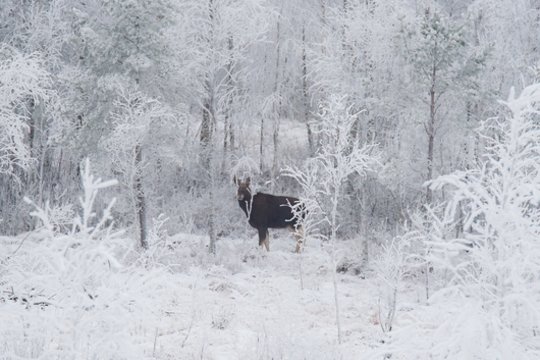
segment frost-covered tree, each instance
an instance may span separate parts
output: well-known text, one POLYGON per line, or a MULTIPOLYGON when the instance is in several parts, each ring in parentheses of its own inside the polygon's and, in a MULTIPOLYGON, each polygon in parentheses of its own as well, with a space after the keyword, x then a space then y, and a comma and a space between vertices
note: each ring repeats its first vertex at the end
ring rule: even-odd
POLYGON ((165 106, 155 99, 149 98, 139 92, 131 92, 125 89, 120 89, 121 97, 114 103, 115 110, 112 116, 113 131, 104 143, 110 154, 116 173, 122 175, 123 182, 130 195, 138 228, 140 245, 144 248, 148 248, 147 235, 147 202, 143 185, 145 167, 152 155, 156 153, 156 147, 165 145, 164 143, 158 144, 159 139, 166 140, 165 133, 174 129, 175 125, 173 115, 165 106))
POLYGON ((433 331, 419 324, 404 327, 389 347, 420 354, 428 351, 435 356, 472 357, 498 356, 525 359, 538 357, 540 353, 537 340, 540 323, 540 289, 538 284, 540 244, 539 206, 540 198, 540 146, 538 142, 540 131, 538 124, 540 117, 540 84, 535 84, 525 88, 518 97, 512 89, 507 101, 502 102, 505 111, 500 116, 484 121, 481 133, 487 143, 486 151, 474 168, 439 177, 432 184, 434 191, 446 187, 451 193, 444 212, 432 211, 430 219, 438 230, 425 235, 424 241, 429 250, 416 256, 430 262, 434 271, 439 271, 442 281, 431 296, 430 305, 436 307, 441 305, 446 309, 444 317, 438 318, 433 331), (454 226, 458 209, 464 214, 463 231, 449 231, 454 226), (410 341, 427 335, 437 343, 436 349, 431 346, 432 342, 410 341), (474 342, 468 339, 472 330, 476 334, 474 342))
POLYGON ((32 160, 31 147, 27 139, 31 129, 29 123, 30 119, 29 98, 35 103, 48 101, 52 94, 50 76, 44 67, 42 56, 38 53, 26 54, 21 53, 16 49, 8 45, 0 44, 0 172, 16 176, 15 167, 24 168, 28 166, 32 160))
MULTIPOLYGON (((412 77, 420 88, 416 89, 423 94, 418 96, 422 103, 427 105, 427 116, 418 114, 424 119, 421 123, 427 136, 427 150, 426 181, 433 179, 434 174, 435 148, 441 127, 446 117, 444 104, 448 102, 447 98, 451 95, 468 90, 464 85, 468 85, 465 80, 476 72, 481 59, 467 59, 467 45, 464 30, 437 10, 427 8, 421 18, 416 19, 416 22, 410 30, 405 30, 403 35, 405 43, 405 54, 412 67, 412 77)), ((427 187, 426 196, 428 204, 432 201, 432 190, 427 187)))
MULTIPOLYGON (((340 227, 339 214, 340 206, 346 181, 353 174, 364 176, 376 167, 379 155, 374 144, 361 144, 349 135, 359 113, 352 113, 351 106, 347 106, 347 101, 346 97, 331 96, 327 102, 320 105, 319 116, 319 128, 321 144, 315 157, 306 161, 303 169, 293 168, 286 169, 285 174, 297 180, 303 188, 305 195, 300 197, 302 204, 297 210, 298 216, 308 223, 307 229, 319 234, 320 229, 313 225, 326 224, 328 233, 324 237, 330 245, 330 263, 332 267, 336 312, 336 319, 338 334, 338 340, 341 344, 342 338, 339 302, 336 273, 335 269, 337 263, 335 246, 337 239, 337 233, 340 227), (312 219, 319 216, 321 219, 312 219)), ((310 236, 308 232, 303 236, 310 236)))

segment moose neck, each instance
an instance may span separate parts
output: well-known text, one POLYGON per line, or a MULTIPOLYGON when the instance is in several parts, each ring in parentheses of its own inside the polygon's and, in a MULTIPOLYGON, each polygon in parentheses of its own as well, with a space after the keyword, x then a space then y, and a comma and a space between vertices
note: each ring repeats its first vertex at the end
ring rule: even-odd
POLYGON ((244 200, 238 200, 238 202, 242 210, 243 210, 247 217, 249 217, 249 213, 251 212, 251 196, 247 196, 249 197, 244 198, 244 200))

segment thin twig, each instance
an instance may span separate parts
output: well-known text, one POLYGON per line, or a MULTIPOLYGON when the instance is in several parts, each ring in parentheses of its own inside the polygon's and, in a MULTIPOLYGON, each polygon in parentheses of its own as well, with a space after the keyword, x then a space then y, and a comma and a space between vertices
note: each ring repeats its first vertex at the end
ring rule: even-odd
MULTIPOLYGON (((18 251, 22 246, 25 241, 32 233, 33 232, 28 232, 24 238, 21 241, 18 246, 13 252, 12 254, 7 256, 5 259, 6 260, 7 260, 16 254, 18 251)), ((42 225, 42 227, 35 229, 34 232, 42 229, 43 227, 42 225)))

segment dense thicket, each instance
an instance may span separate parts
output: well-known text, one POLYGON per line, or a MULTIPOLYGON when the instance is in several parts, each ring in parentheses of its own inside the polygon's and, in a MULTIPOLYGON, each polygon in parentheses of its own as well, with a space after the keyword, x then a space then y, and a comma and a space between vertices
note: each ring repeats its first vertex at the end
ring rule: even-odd
POLYGON ((165 213, 170 230, 208 232, 213 240, 234 231, 242 217, 233 198, 232 174, 251 175, 258 188, 292 195, 301 191, 290 178, 280 176, 282 167, 300 165, 307 157, 315 156, 322 143, 320 106, 333 96, 345 99, 348 111, 358 115, 349 135, 351 143, 378 143, 383 165, 365 179, 352 174, 344 186, 344 199, 340 203, 340 232, 369 235, 393 229, 419 204, 446 197, 443 191, 433 193, 422 184, 444 173, 473 167, 486 144, 474 131, 483 119, 496 115, 500 110, 495 99, 505 98, 511 85, 521 87, 539 79, 540 10, 536 2, 527 0, 369 1, 186 0, 132 1, 74 0, 4 1, 0 9, 0 188, 0 232, 15 233, 36 227, 22 198, 27 195, 42 207, 48 202, 62 214, 62 204, 69 204, 79 185, 81 160, 89 156, 97 173, 119 180, 114 218, 131 228, 143 241, 153 220, 165 213))

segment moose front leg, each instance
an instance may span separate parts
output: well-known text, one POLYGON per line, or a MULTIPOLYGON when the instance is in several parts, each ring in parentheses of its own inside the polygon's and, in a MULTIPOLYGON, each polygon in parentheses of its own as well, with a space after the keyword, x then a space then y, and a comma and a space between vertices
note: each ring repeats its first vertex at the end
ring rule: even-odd
POLYGON ((266 228, 260 227, 262 228, 258 228, 259 240, 259 246, 265 246, 267 251, 269 251, 269 233, 267 228, 266 228))

